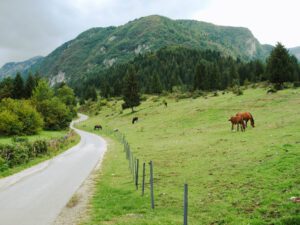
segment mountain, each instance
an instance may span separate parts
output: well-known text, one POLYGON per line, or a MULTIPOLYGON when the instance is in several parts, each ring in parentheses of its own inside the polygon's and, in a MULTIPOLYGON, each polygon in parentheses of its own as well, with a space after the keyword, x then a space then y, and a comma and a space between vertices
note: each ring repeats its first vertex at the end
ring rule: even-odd
POLYGON ((291 54, 295 55, 295 56, 298 60, 299 62, 300 60, 300 46, 298 47, 290 48, 289 51, 291 54))
POLYGON ((2 79, 6 77, 11 76, 11 77, 15 76, 17 72, 21 72, 19 73, 24 74, 28 73, 32 66, 35 65, 43 60, 44 57, 40 56, 37 56, 22 62, 11 62, 7 63, 1 68, 0 69, 0 79, 2 79))
POLYGON ((209 23, 190 20, 172 20, 168 18, 154 15, 140 18, 118 27, 94 28, 88 30, 82 33, 73 40, 67 42, 55 50, 41 61, 34 66, 35 69, 39 69, 41 73, 51 78, 53 82, 57 81, 66 80, 70 81, 84 78, 87 73, 97 73, 116 64, 127 62, 136 56, 148 52, 154 52, 166 46, 177 45, 203 50, 210 49, 219 51, 225 55, 236 57, 246 60, 254 58, 265 58, 269 51, 270 47, 261 45, 248 28, 220 26, 209 23))

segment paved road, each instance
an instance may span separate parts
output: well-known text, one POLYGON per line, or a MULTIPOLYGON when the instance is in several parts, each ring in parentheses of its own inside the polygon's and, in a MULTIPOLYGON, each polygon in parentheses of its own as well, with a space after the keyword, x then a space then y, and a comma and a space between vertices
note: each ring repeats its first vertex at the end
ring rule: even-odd
MULTIPOLYGON (((0 180, 0 225, 45 225, 52 224, 63 208, 74 193, 88 176, 97 164, 102 158, 106 149, 106 142, 101 138, 93 134, 75 129, 81 137, 81 141, 78 145, 68 150, 62 154, 52 159, 12 176, 0 180)), ((80 119, 74 122, 79 122, 87 119, 88 116, 80 115, 80 119)))

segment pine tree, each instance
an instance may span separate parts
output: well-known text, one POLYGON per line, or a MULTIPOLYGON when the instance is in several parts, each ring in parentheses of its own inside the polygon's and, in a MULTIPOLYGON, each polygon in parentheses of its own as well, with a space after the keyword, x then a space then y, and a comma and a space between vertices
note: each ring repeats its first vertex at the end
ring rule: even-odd
POLYGON ((31 73, 30 73, 25 83, 24 92, 24 97, 28 99, 29 98, 32 96, 32 93, 37 84, 36 81, 36 80, 31 73))
POLYGON ((13 79, 9 77, 4 79, 0 82, 0 100, 4 98, 13 98, 13 79))
POLYGON ((289 79, 292 75, 293 71, 292 70, 291 63, 291 59, 287 49, 280 43, 278 43, 272 51, 267 61, 267 72, 269 76, 269 78, 272 83, 275 83, 278 88, 282 87, 283 82, 289 81, 289 79))
POLYGON ((22 78, 20 73, 18 72, 14 80, 13 85, 13 98, 16 99, 20 99, 24 97, 25 97, 24 94, 24 83, 23 78, 22 78))
POLYGON ((134 107, 140 105, 140 98, 138 85, 138 81, 135 70, 133 66, 129 66, 123 81, 124 85, 123 94, 123 99, 125 103, 121 106, 125 109, 126 108, 131 108, 133 113, 134 109, 134 107))

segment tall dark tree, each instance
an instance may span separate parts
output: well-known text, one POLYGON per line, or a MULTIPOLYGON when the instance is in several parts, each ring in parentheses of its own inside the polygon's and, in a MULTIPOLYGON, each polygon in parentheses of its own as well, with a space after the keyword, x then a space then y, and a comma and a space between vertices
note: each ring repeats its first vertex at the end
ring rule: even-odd
POLYGON ((139 105, 140 105, 140 96, 139 92, 138 81, 134 67, 131 64, 128 69, 124 78, 123 82, 124 86, 123 93, 123 98, 124 102, 122 106, 124 109, 127 108, 131 108, 133 113, 135 107, 139 105))
POLYGON ((18 72, 14 80, 13 85, 13 98, 16 99, 20 99, 24 97, 25 97, 24 94, 24 83, 23 78, 22 78, 20 73, 18 72))
POLYGON ((12 79, 9 77, 4 79, 0 82, 0 100, 4 98, 13 98, 13 79, 12 79))
POLYGON ((24 97, 26 98, 30 98, 32 95, 32 93, 37 84, 36 80, 31 73, 30 73, 25 83, 24 92, 24 97))
POLYGON ((293 70, 291 64, 291 58, 289 54, 287 49, 280 43, 277 43, 276 47, 273 49, 267 61, 267 72, 269 76, 270 81, 280 87, 282 86, 283 82, 290 81, 290 77, 292 77, 293 70))

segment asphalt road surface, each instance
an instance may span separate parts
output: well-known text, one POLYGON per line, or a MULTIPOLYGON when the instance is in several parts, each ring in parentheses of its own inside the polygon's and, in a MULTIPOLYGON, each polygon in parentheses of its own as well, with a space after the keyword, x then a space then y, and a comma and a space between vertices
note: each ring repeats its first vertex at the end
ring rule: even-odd
MULTIPOLYGON (((63 208, 75 192, 102 158, 106 149, 106 142, 98 136, 93 134, 75 129, 82 139, 79 144, 54 158, 6 178, 0 179, 0 225, 45 225, 52 224, 63 208)), ((75 123, 87 119, 87 116, 80 114, 80 118, 75 123)))

